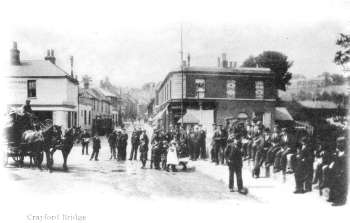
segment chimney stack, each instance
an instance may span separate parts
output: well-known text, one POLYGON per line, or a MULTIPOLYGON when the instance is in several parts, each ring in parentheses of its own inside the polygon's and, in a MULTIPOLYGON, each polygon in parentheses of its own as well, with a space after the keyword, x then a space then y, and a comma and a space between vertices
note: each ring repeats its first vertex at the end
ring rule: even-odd
POLYGON ((222 67, 227 68, 228 66, 228 62, 226 57, 226 53, 223 53, 222 56, 222 67))
POLYGON ((11 57, 11 64, 14 65, 20 65, 20 52, 17 48, 17 42, 14 41, 13 43, 13 47, 10 51, 11 57))
POLYGON ((84 79, 83 77, 83 83, 84 81, 83 85, 84 83, 84 89, 89 89, 89 79, 84 79))
POLYGON ((233 62, 231 60, 229 63, 229 67, 232 68, 232 66, 233 62))
POLYGON ((218 66, 219 67, 221 67, 221 64, 220 57, 217 58, 218 66))
POLYGON ((233 68, 236 68, 237 66, 237 62, 235 60, 233 63, 233 68))
POLYGON ((74 60, 73 56, 70 56, 70 60, 71 70, 71 76, 74 77, 73 70, 73 64, 74 60))
POLYGON ((52 49, 48 49, 47 52, 47 57, 46 55, 45 60, 47 60, 54 64, 55 64, 56 59, 54 55, 54 50, 52 49))
POLYGON ((190 61, 191 57, 190 59, 190 54, 188 54, 187 59, 187 66, 190 67, 190 61))

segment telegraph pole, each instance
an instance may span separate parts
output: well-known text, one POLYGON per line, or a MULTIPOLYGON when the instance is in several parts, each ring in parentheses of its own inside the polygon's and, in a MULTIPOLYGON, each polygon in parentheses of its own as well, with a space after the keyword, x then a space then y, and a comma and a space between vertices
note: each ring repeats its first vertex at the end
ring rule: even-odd
POLYGON ((181 25, 181 32, 180 49, 180 55, 181 59, 180 63, 181 71, 181 85, 182 83, 181 88, 181 126, 183 126, 183 104, 184 96, 183 92, 184 88, 183 87, 184 82, 183 78, 184 80, 183 67, 183 44, 182 27, 182 23, 181 25))

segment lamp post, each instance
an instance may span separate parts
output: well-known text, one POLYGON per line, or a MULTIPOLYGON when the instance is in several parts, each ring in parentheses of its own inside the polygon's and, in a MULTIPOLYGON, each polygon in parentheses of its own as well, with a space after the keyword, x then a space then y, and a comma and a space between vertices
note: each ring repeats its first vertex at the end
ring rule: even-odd
POLYGON ((199 117, 200 115, 199 119, 200 123, 198 124, 202 124, 202 100, 201 102, 200 97, 201 99, 200 94, 204 92, 203 91, 202 89, 197 89, 197 92, 196 92, 199 108, 199 114, 200 112, 199 117))

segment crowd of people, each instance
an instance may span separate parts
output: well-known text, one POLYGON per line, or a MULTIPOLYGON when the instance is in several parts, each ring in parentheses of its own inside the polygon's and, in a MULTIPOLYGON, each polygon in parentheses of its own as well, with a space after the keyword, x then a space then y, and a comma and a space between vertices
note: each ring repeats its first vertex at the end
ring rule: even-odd
MULTIPOLYGON (((280 171, 285 181, 287 174, 294 174, 295 184, 295 193, 308 193, 314 188, 318 188, 321 195, 324 188, 329 188, 329 201, 336 205, 342 204, 346 202, 348 182, 347 173, 347 162, 348 154, 345 135, 337 138, 334 142, 322 139, 322 137, 309 134, 306 130, 293 128, 287 129, 276 126, 271 130, 267 128, 259 121, 246 120, 246 121, 233 120, 223 125, 214 125, 214 131, 208 155, 206 148, 206 132, 203 127, 199 125, 186 129, 181 126, 170 126, 168 131, 158 128, 154 129, 150 141, 145 131, 140 128, 134 128, 131 137, 131 150, 129 160, 137 160, 137 155, 139 151, 143 169, 149 160, 149 168, 177 171, 176 166, 181 164, 186 169, 186 158, 193 161, 210 158, 215 165, 228 165, 229 173, 229 190, 234 192, 234 176, 237 181, 238 193, 247 193, 247 189, 243 187, 242 170, 244 162, 252 167, 252 177, 259 178, 265 171, 265 177, 270 177, 272 170, 275 174, 280 171)), ((125 128, 114 131, 108 135, 108 141, 110 148, 110 159, 126 160, 126 151, 128 136, 125 128)), ((88 153, 85 139, 90 137, 86 131, 82 135, 82 153, 88 153)), ((100 148, 100 143, 93 140, 94 148, 100 148)), ((96 161, 98 156, 98 151, 94 153, 96 161)))
POLYGON ((261 174, 261 169, 265 169, 265 177, 269 177, 271 169, 275 172, 281 172, 284 180, 287 174, 294 174, 296 188, 294 193, 304 193, 312 191, 313 184, 318 184, 317 186, 321 194, 324 188, 329 188, 329 201, 336 205, 340 205, 346 202, 348 184, 347 171, 347 166, 348 152, 346 144, 346 133, 342 136, 337 137, 334 142, 328 138, 321 138, 324 136, 313 135, 302 129, 290 129, 274 127, 272 131, 268 128, 264 127, 261 122, 248 120, 244 122, 234 121, 223 126, 215 126, 215 130, 212 142, 211 159, 217 164, 228 164, 230 175, 230 190, 233 186, 233 174, 237 174, 238 188, 242 189, 241 169, 243 160, 253 164, 252 173, 252 177, 259 178, 261 174), (233 158, 230 154, 234 153, 235 147, 238 155, 233 158))

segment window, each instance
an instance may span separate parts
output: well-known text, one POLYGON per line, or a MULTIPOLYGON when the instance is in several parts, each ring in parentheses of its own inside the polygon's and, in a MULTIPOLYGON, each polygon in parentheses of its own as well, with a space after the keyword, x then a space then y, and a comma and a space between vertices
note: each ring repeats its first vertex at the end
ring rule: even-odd
POLYGON ((35 97, 36 97, 36 80, 28 80, 27 83, 27 90, 28 90, 27 94, 28 98, 35 97))
POLYGON ((256 99, 263 99, 264 97, 264 85, 263 81, 255 81, 255 93, 256 99))
POLYGON ((236 98, 236 81, 234 80, 228 80, 227 83, 226 88, 226 92, 227 98, 236 98))
POLYGON ((91 111, 89 111, 89 113, 88 124, 91 125, 91 111))
POLYGON ((196 79, 195 81, 196 97, 199 98, 204 98, 205 96, 205 80, 203 79, 196 79))
POLYGON ((86 126, 87 122, 87 113, 85 109, 84 111, 84 123, 86 126))
POLYGON ((67 119, 68 124, 68 128, 71 128, 71 112, 68 112, 68 121, 67 119))

